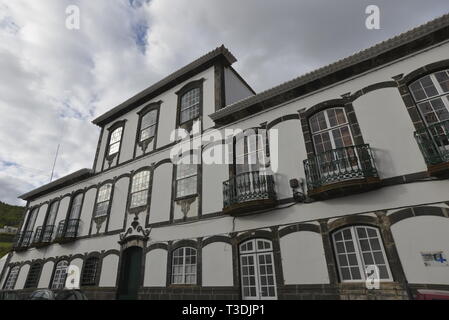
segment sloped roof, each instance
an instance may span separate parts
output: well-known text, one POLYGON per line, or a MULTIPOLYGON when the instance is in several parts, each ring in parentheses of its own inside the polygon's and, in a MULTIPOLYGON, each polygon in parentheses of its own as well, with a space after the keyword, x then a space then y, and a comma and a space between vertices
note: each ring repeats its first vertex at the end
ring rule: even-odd
POLYGON ((213 50, 166 77, 112 109, 92 121, 95 125, 101 125, 108 122, 129 111, 130 107, 144 98, 146 99, 150 99, 162 93, 170 88, 175 86, 195 74, 211 66, 213 62, 223 58, 227 65, 232 65, 237 60, 229 50, 223 45, 213 50))
MULTIPOLYGON (((444 28, 449 26, 449 14, 444 15, 418 27, 382 42, 367 49, 361 51, 338 61, 310 72, 250 97, 243 99, 225 107, 210 115, 210 118, 216 122, 220 122, 221 119, 233 113, 239 113, 239 116, 235 119, 240 119, 246 113, 240 113, 239 112, 256 104, 263 103, 267 100, 285 93, 334 73, 336 73, 349 67, 368 60, 373 59, 383 54, 424 37, 444 28)), ((409 52, 403 52, 404 57, 409 52)), ((376 66, 373 62, 372 67, 376 66)))
POLYGON ((40 187, 22 195, 18 197, 24 200, 28 200, 36 197, 42 194, 50 192, 72 184, 86 179, 93 175, 93 170, 84 168, 73 173, 54 181, 40 187))

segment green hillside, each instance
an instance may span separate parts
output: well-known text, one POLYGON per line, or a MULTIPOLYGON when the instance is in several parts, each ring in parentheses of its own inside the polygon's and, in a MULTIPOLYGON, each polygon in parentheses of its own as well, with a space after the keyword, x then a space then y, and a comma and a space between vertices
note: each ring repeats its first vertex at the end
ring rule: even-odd
MULTIPOLYGON (((25 208, 20 206, 14 206, 6 204, 0 201, 0 228, 6 225, 10 226, 19 227, 20 224, 23 217, 24 211, 25 208)), ((9 252, 12 245, 13 236, 9 235, 4 235, 0 234, 0 258, 9 252)))
POLYGON ((20 224, 24 213, 24 207, 19 206, 15 206, 9 205, 0 201, 0 228, 6 225, 10 226, 19 227, 20 224))

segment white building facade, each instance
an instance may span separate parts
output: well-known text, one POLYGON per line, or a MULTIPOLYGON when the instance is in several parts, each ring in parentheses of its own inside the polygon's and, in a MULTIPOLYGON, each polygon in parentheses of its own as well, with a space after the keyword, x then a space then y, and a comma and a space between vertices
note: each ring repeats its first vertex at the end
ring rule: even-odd
POLYGON ((81 271, 80 287, 93 299, 411 299, 418 289, 449 290, 449 180, 449 19, 448 15, 342 60, 258 94, 242 78, 231 66, 237 59, 224 47, 219 47, 138 94, 93 121, 101 130, 93 168, 81 170, 21 196, 29 204, 13 251, 0 265, 0 288, 28 294, 37 288, 63 289, 68 265, 78 266, 81 271), (198 163, 175 163, 172 154, 188 140, 198 147, 179 151, 181 159, 203 159, 198 163), (172 139, 174 129, 184 129, 192 135, 181 143, 172 139), (379 287, 370 289, 371 271, 378 275, 379 287), (210 158, 222 160, 212 164, 210 158))

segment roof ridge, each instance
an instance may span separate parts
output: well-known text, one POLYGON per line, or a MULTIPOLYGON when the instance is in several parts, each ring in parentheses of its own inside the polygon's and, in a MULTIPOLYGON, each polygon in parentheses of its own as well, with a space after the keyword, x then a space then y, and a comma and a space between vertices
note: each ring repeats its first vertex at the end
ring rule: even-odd
POLYGON ((335 69, 340 69, 348 65, 365 60, 368 57, 364 56, 369 53, 378 55, 395 47, 400 40, 405 42, 432 32, 441 27, 449 24, 449 12, 443 15, 411 29, 398 34, 392 37, 375 44, 373 46, 357 51, 353 54, 326 65, 305 73, 299 76, 283 82, 277 85, 260 92, 255 95, 245 98, 228 105, 213 114, 219 114, 223 111, 252 100, 258 101, 265 96, 281 88, 283 92, 291 88, 290 86, 297 86, 296 82, 308 80, 317 74, 323 73, 325 71, 335 69))

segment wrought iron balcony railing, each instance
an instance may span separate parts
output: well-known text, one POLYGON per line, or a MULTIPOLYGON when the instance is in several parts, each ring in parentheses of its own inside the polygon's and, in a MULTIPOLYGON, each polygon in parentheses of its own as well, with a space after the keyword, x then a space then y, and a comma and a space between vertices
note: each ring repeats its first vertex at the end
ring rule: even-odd
POLYGON ((14 240, 14 242, 13 249, 18 250, 25 249, 29 247, 32 241, 33 235, 33 231, 27 231, 23 232, 18 232, 15 237, 14 240))
POLYGON ((224 210, 225 210, 237 204, 243 204, 255 201, 271 200, 274 202, 276 196, 274 188, 274 180, 272 175, 264 174, 257 171, 238 174, 227 181, 223 182, 223 190, 224 210))
POLYGON ((306 176, 307 185, 309 192, 331 184, 369 178, 378 178, 378 175, 372 152, 368 144, 352 146, 330 150, 316 155, 304 161, 304 165, 306 176))
POLYGON ((37 228, 34 235, 33 240, 33 244, 37 244, 41 242, 42 232, 42 227, 37 227, 37 228))
POLYGON ((44 229, 41 242, 44 243, 48 243, 52 242, 53 234, 55 226, 53 225, 46 225, 44 229))
POLYGON ((77 237, 79 225, 80 223, 80 219, 71 219, 67 220, 62 220, 58 225, 56 236, 56 240, 61 241, 68 241, 73 240, 77 237))
POLYGON ((415 132, 414 135, 418 143, 420 149, 428 166, 438 165, 442 163, 449 162, 449 119, 441 122, 430 125, 426 128, 415 132))

